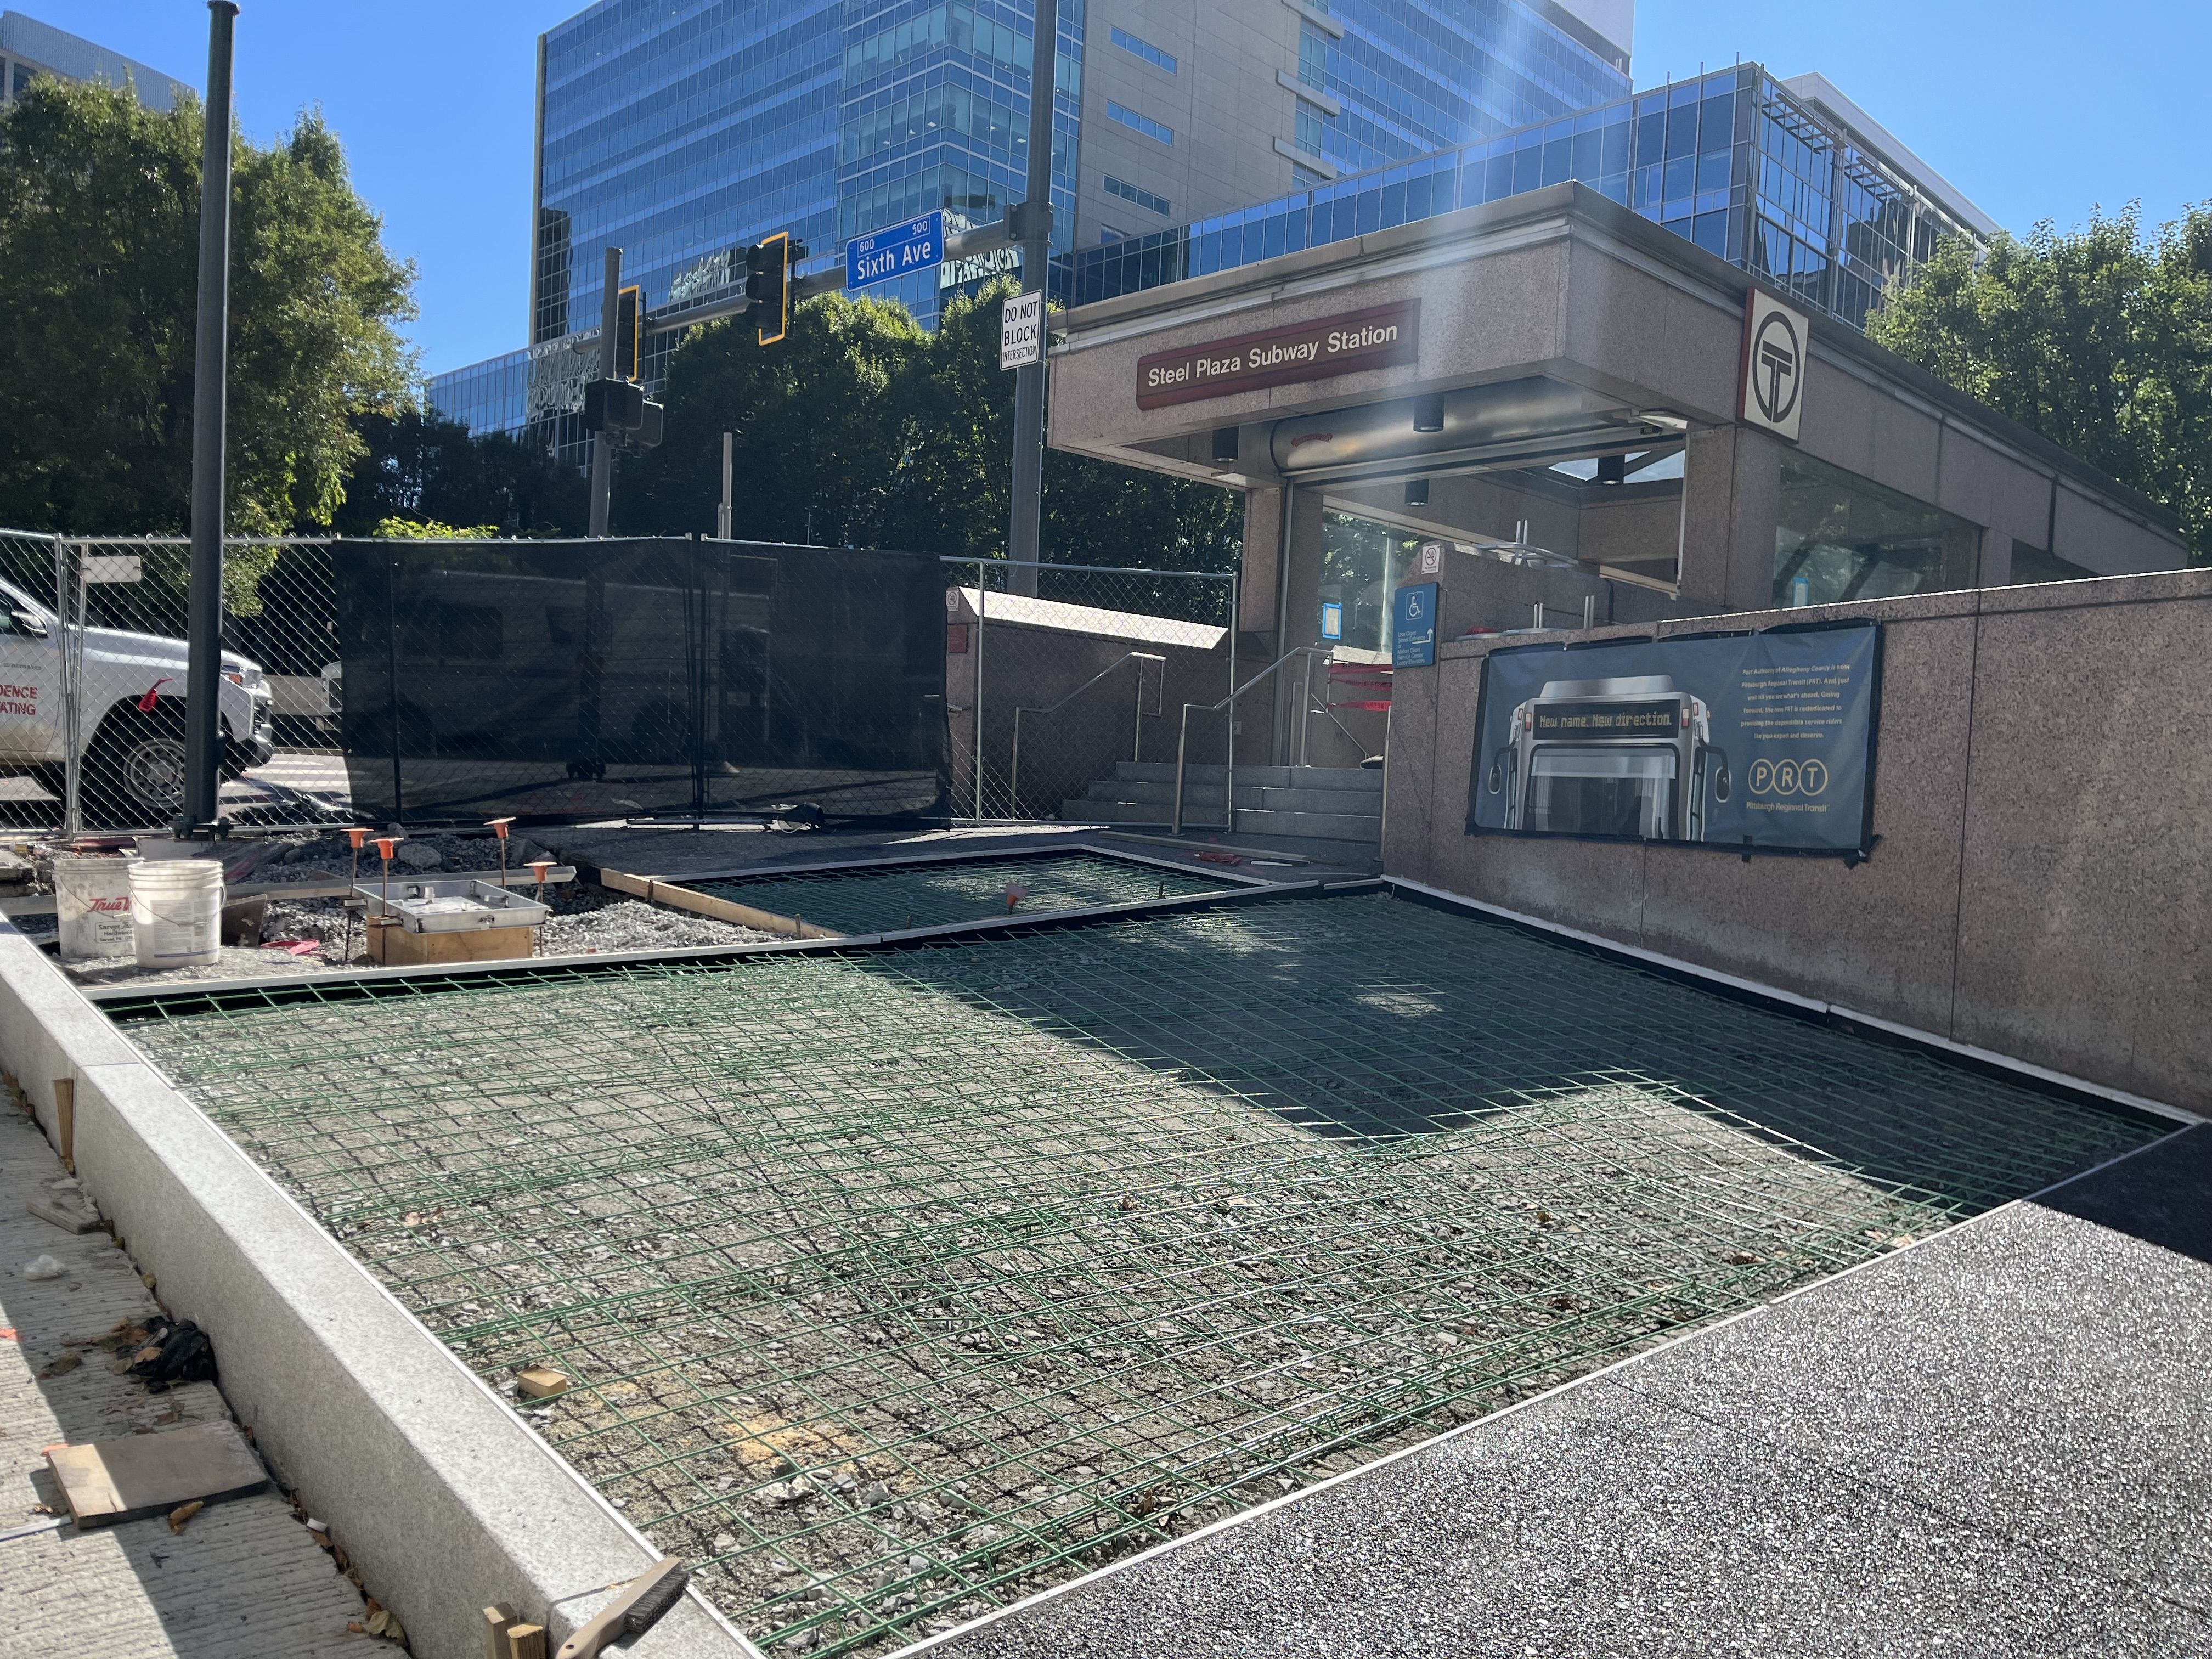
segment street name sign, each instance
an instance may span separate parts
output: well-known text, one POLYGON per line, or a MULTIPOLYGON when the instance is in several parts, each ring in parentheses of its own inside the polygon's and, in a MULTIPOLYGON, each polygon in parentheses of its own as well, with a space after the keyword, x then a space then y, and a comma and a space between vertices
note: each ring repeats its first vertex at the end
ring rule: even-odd
POLYGON ((936 210, 912 220, 855 237, 846 244, 846 288, 854 291, 917 271, 934 269, 943 261, 945 247, 944 214, 936 210))

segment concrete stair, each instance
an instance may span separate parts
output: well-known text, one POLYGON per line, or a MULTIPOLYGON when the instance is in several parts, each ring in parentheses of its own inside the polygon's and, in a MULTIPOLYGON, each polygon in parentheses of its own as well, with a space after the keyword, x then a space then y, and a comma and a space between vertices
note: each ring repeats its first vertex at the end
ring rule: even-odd
MULTIPOLYGON (((1322 840, 1380 847, 1383 775, 1380 769, 1239 765, 1236 771, 1236 831, 1240 835, 1322 840)), ((1093 781, 1084 798, 1062 803, 1063 819, 1134 825, 1165 826, 1174 816, 1176 769, 1172 763, 1118 763, 1113 777, 1093 781)), ((1218 764, 1187 768, 1183 800, 1184 826, 1200 823, 1216 828, 1226 822, 1227 769, 1218 764)))

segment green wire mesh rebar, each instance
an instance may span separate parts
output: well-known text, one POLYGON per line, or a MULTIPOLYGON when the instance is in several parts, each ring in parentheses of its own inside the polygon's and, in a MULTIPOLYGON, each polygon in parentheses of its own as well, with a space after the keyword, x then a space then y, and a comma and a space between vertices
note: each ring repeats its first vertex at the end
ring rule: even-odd
POLYGON ((1216 891, 1230 884, 1195 873, 1085 854, 873 866, 684 884, 698 891, 849 934, 863 934, 1020 915, 1087 908, 1216 891))
POLYGON ((1264 900, 986 940, 513 976, 502 983, 292 994, 118 1012, 159 1063, 482 1375, 551 1364, 576 1386, 532 1411, 545 1436, 749 1633, 792 1651, 878 1652, 1489 1411, 1668 1334, 1779 1294, 2154 1136, 2136 1119, 1746 1004, 1499 925, 1372 895, 1264 900))

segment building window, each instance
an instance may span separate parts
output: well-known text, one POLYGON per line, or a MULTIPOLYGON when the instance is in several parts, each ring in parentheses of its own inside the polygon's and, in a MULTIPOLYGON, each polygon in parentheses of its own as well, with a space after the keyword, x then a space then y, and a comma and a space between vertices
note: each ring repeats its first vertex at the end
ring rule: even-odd
POLYGON ((2014 586, 2093 579, 2098 573, 2015 538, 2012 542, 2011 581, 2014 586))
POLYGON ((1326 57, 1328 42, 1321 32, 1302 22, 1300 33, 1298 76, 1302 83, 1318 88, 1325 85, 1326 57))
POLYGON ((1178 63, 1176 58, 1147 41, 1127 33, 1117 26, 1111 26, 1109 30, 1112 43, 1171 75, 1177 73, 1178 63))
MULTIPOLYGON (((1419 538, 1398 529, 1341 512, 1327 512, 1323 517, 1323 544, 1319 598, 1322 606, 1337 606, 1338 643, 1352 650, 1387 653, 1392 647, 1392 597, 1400 578, 1417 559, 1419 538)), ((1327 619, 1316 613, 1316 624, 1327 619)))
POLYGON ((1104 175, 1103 179, 1103 186, 1107 192, 1164 216, 1171 216, 1171 205, 1168 199, 1109 175, 1104 175))
POLYGON ((1328 182, 1327 176, 1314 169, 1294 161, 1292 165, 1292 179, 1295 185, 1308 186, 1318 185, 1328 182))
POLYGON ((1173 145, 1174 135, 1171 129, 1118 103, 1109 100, 1106 108, 1109 118, 1166 145, 1173 145))
POLYGON ((1773 603, 1780 608, 1967 588, 1977 584, 1980 530, 1967 521, 1863 478, 1791 451, 1781 461, 1781 507, 1777 531, 1773 603))
POLYGON ((1318 156, 1327 155, 1326 129, 1322 118, 1302 106, 1297 110, 1293 142, 1296 148, 1318 156))

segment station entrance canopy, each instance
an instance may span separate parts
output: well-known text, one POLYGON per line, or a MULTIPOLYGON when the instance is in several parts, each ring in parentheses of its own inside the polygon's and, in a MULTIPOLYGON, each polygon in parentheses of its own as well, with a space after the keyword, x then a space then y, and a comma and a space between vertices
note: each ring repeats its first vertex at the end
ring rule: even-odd
POLYGON ((2183 566, 2187 557, 2171 514, 1765 282, 1577 184, 1565 184, 1071 309, 1054 356, 1049 438, 1054 446, 1247 492, 1243 624, 1286 647, 1320 638, 1323 518, 1348 514, 1493 559, 1443 561, 1443 633, 1531 625, 1532 604, 1621 623, 2083 574, 2126 574, 2183 566))

